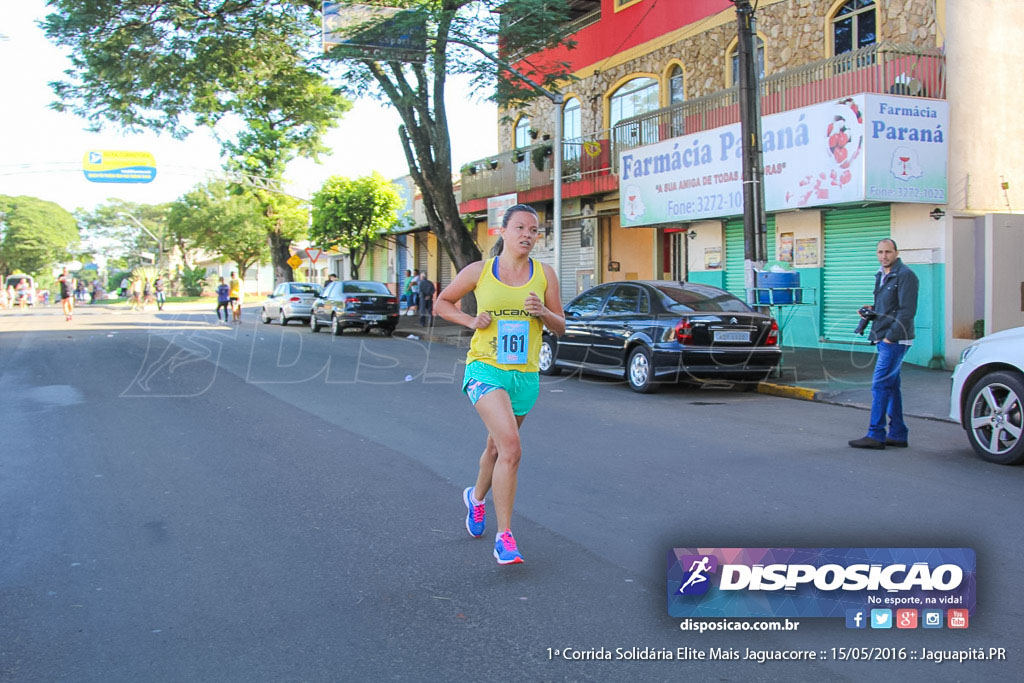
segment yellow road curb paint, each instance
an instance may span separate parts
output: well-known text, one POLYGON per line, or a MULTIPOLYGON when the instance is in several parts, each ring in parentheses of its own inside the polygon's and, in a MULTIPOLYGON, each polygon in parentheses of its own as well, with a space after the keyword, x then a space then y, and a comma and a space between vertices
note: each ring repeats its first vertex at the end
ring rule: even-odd
POLYGON ((759 393, 789 398, 812 401, 816 400, 818 395, 817 390, 797 386, 785 385, 762 382, 758 384, 757 389, 759 393))

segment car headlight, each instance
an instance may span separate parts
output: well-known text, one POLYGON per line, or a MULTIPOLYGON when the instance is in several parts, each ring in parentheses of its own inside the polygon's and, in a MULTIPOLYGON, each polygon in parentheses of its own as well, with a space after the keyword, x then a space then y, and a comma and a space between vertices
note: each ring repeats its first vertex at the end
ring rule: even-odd
POLYGON ((978 349, 978 345, 974 344, 966 348, 962 353, 960 359, 960 363, 964 362, 978 349))

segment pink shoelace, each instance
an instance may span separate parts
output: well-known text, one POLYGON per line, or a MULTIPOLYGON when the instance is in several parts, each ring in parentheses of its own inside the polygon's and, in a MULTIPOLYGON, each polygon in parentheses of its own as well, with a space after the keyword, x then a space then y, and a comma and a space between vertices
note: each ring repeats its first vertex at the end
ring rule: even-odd
POLYGON ((482 505, 471 505, 471 512, 474 523, 478 523, 484 519, 485 513, 485 505, 481 504, 482 505))
POLYGON ((516 551, 517 547, 516 542, 510 531, 507 530, 501 534, 501 539, 505 545, 505 549, 511 551, 516 551))

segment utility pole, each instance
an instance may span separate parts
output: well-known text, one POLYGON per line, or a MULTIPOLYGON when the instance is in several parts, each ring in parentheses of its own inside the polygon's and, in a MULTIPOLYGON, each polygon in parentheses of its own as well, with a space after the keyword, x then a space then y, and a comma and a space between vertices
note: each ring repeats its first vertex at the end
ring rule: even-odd
POLYGON ((736 7, 738 30, 737 54, 738 58, 739 103, 741 122, 743 194, 744 206, 744 237, 745 283, 748 304, 755 304, 752 290, 756 285, 756 270, 763 267, 766 260, 765 226, 766 222, 763 189, 763 165, 761 148, 760 93, 755 42, 756 35, 754 13, 750 0, 732 0, 736 7))

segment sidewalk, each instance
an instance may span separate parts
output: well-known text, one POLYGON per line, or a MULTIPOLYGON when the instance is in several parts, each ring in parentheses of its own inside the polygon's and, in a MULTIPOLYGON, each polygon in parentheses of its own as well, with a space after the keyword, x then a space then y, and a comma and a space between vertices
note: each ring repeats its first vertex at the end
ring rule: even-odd
MULTIPOLYGON (((870 410, 871 402, 871 380, 875 358, 874 352, 837 351, 808 348, 786 348, 778 377, 770 378, 758 385, 758 392, 795 399, 816 401, 870 410)), ((901 373, 901 380, 905 416, 948 421, 951 372, 904 364, 901 373)), ((410 334, 427 341, 467 347, 472 332, 435 316, 432 326, 421 327, 417 316, 402 315, 395 335, 406 337, 410 334)))

